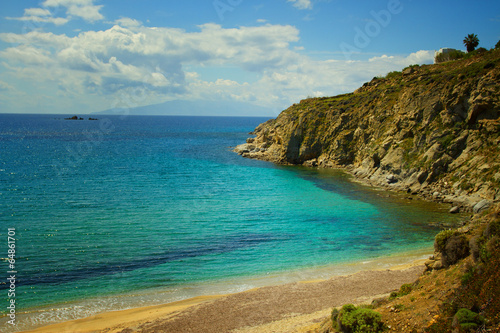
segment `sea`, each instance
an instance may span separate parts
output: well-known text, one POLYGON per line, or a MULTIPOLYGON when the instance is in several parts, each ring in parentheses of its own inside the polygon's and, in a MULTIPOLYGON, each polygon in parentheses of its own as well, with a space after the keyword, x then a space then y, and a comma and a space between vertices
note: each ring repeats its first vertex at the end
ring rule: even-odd
POLYGON ((433 240, 441 225, 456 222, 457 218, 447 213, 447 207, 359 184, 343 171, 278 165, 267 162, 242 158, 231 150, 245 141, 252 130, 268 118, 98 115, 96 120, 65 120, 72 115, 0 114, 0 310, 0 332, 16 332, 58 322, 90 316, 103 312, 171 302, 196 296, 231 293, 266 285, 324 278, 370 268, 386 268, 393 264, 426 257, 432 252, 433 240))

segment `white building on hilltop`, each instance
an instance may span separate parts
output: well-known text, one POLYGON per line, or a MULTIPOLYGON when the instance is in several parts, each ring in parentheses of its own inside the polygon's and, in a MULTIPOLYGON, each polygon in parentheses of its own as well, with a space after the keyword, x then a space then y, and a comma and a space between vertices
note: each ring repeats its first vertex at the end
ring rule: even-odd
POLYGON ((442 48, 438 51, 435 51, 434 63, 438 63, 447 61, 452 60, 449 55, 450 55, 453 53, 462 52, 458 50, 451 48, 442 48), (439 61, 437 61, 438 57, 439 55, 439 61))

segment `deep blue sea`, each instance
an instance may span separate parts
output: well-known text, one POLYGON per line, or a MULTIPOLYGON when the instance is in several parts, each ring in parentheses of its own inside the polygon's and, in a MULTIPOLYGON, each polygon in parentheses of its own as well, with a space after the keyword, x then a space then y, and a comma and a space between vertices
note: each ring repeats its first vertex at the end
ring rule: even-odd
POLYGON ((65 120, 63 115, 16 115, 0 114, 0 207, 1 307, 0 331, 8 332, 118 309, 163 303, 200 295, 239 291, 262 285, 341 274, 389 255, 414 253, 418 256, 432 251, 433 238, 438 230, 431 223, 452 221, 445 207, 398 197, 350 181, 348 176, 340 171, 278 166, 267 162, 245 159, 232 152, 231 147, 244 143, 250 132, 267 118, 251 118, 144 116, 97 116, 99 120, 65 120), (15 228, 15 272, 16 330, 7 325, 8 288, 8 228, 15 228))

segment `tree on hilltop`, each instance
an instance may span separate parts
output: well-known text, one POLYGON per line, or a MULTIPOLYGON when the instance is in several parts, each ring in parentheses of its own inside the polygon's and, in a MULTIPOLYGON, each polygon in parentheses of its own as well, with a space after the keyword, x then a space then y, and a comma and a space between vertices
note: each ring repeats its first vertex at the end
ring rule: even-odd
POLYGON ((469 34, 463 41, 463 42, 467 49, 467 52, 471 52, 475 50, 475 49, 479 44, 479 40, 476 34, 469 34))

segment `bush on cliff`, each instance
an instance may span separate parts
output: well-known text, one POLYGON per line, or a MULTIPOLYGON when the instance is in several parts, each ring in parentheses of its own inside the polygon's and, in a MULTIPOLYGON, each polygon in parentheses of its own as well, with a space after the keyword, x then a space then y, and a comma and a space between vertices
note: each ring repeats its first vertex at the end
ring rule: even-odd
POLYGON ((435 238, 434 248, 437 252, 441 253, 442 257, 442 263, 445 268, 456 263, 461 259, 466 258, 469 254, 469 243, 466 237, 462 234, 456 231, 450 230, 444 230, 439 233, 435 238))
POLYGON ((435 236, 434 248, 436 252, 441 252, 445 249, 446 243, 451 236, 456 232, 452 230, 444 230, 440 232, 435 236))
POLYGON ((334 328, 344 333, 374 333, 383 332, 386 330, 386 326, 382 321, 380 314, 372 310, 365 308, 358 308, 351 304, 348 304, 343 306, 341 310, 339 311, 335 309, 332 312, 332 319, 334 328))
POLYGON ((468 309, 462 308, 455 315, 453 319, 452 327, 459 328, 461 332, 474 332, 479 326, 484 324, 484 318, 480 315, 468 309))
POLYGON ((488 223, 482 234, 472 238, 470 242, 471 253, 475 262, 479 261, 484 263, 488 262, 491 257, 496 247, 498 247, 500 243, 500 219, 498 220, 494 220, 488 223))

